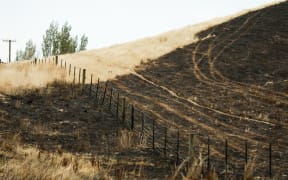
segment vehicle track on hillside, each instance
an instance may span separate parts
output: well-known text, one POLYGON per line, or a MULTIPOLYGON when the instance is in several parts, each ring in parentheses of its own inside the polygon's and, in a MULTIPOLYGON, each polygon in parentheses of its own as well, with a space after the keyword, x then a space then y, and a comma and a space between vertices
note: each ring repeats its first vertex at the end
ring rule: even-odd
MULTIPOLYGON (((196 132, 198 130, 202 135, 205 134, 219 140, 230 139, 229 148, 234 152, 243 152, 244 150, 243 142, 247 141, 253 144, 259 144, 256 146, 267 150, 265 139, 266 140, 267 129, 274 127, 276 124, 256 121, 248 121, 243 119, 239 122, 235 124, 235 120, 228 119, 224 117, 218 117, 210 111, 211 108, 204 108, 197 106, 184 98, 179 96, 174 92, 166 87, 160 86, 134 73, 133 76, 129 78, 129 82, 125 81, 118 81, 111 83, 115 86, 121 89, 125 92, 127 92, 126 96, 131 100, 133 104, 140 107, 145 112, 152 115, 152 117, 163 124, 181 129, 181 131, 188 133, 192 131, 196 132), (249 127, 252 129, 245 132, 245 127, 249 127), (137 82, 137 86, 135 86, 132 82, 137 82), (141 85, 141 90, 139 93, 139 88, 141 85), (267 125, 267 128, 262 128, 267 125)), ((220 159, 224 157, 223 152, 223 146, 214 146, 211 151, 220 159)), ((281 139, 277 141, 280 145, 274 151, 278 151, 288 146, 287 139, 281 139)), ((204 143, 206 140, 204 136, 199 136, 199 140, 204 143)), ((231 158, 236 161, 236 156, 231 158)), ((262 159, 263 162, 266 159, 262 159)))
MULTIPOLYGON (((249 84, 245 84, 233 81, 226 77, 221 74, 215 67, 215 63, 218 58, 222 55, 225 50, 238 40, 241 36, 254 27, 264 14, 262 11, 262 13, 258 12, 253 16, 251 16, 247 19, 244 22, 239 28, 227 37, 221 39, 220 43, 216 41, 216 38, 208 45, 206 53, 198 52, 199 47, 203 41, 198 42, 193 54, 192 58, 195 77, 196 77, 201 81, 210 85, 213 84, 223 88, 228 87, 234 87, 230 89, 232 90, 236 88, 238 92, 239 90, 243 92, 249 92, 253 96, 264 98, 269 100, 278 101, 283 103, 288 104, 288 94, 276 92, 265 89, 255 86, 249 84), (212 75, 212 78, 208 78, 199 67, 199 64, 204 61, 205 58, 208 58, 209 70, 210 75, 212 75), (212 50, 226 42, 228 40, 228 44, 224 45, 220 50, 214 57, 212 54, 212 50), (255 19, 252 25, 246 28, 246 27, 253 17, 255 19), (217 74, 221 79, 217 79, 213 74, 217 74), (196 58, 196 55, 200 55, 199 54, 203 55, 199 58, 196 58), (235 35, 237 35, 237 38, 230 40, 235 35), (274 95, 271 97, 271 93, 274 95)), ((212 35, 214 30, 211 31, 212 35)), ((223 35, 218 35, 221 36, 223 35)))

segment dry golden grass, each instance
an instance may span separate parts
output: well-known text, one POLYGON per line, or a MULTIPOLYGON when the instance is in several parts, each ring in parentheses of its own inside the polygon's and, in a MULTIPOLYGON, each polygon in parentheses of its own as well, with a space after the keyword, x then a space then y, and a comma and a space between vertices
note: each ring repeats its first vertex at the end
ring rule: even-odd
POLYGON ((119 140, 119 146, 120 150, 126 150, 132 148, 146 147, 145 146, 145 139, 140 136, 137 132, 131 131, 124 129, 120 131, 119 140))
POLYGON ((0 65, 0 92, 17 94, 17 91, 20 91, 26 89, 32 89, 34 88, 45 87, 47 84, 57 80, 65 80, 66 76, 66 74, 65 70, 59 68, 55 68, 55 66, 51 64, 32 65, 28 63, 16 63, 18 64, 14 64, 0 65))
POLYGON ((95 158, 88 160, 83 157, 71 154, 72 153, 53 153, 43 152, 38 149, 34 147, 25 146, 19 141, 19 137, 17 135, 10 139, 2 140, 0 147, 0 153, 1 157, 0 166, 0 175, 1 179, 41 179, 108 179, 112 179, 104 168, 100 167, 95 158))
POLYGON ((179 177, 180 174, 182 178, 184 180, 196 180, 200 179, 213 180, 218 180, 218 176, 214 169, 211 169, 205 177, 203 177, 202 171, 205 159, 204 157, 203 159, 201 152, 196 159, 195 157, 191 163, 190 164, 189 158, 190 157, 188 157, 182 161, 182 162, 176 169, 173 175, 170 179, 172 180, 180 178, 179 177), (184 168, 185 169, 187 168, 186 173, 184 174, 182 173, 184 168), (188 165, 188 169, 187 166, 187 164, 188 165))

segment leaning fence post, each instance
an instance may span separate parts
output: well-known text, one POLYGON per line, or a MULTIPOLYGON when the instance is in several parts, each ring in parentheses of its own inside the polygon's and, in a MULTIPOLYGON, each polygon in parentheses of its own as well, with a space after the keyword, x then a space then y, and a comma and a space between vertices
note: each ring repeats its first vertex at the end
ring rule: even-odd
POLYGON ((82 80, 82 94, 84 92, 84 88, 86 79, 86 69, 83 69, 82 80))
POLYGON ((125 120, 126 116, 125 118, 126 114, 126 100, 127 99, 123 98, 123 102, 122 111, 122 122, 124 125, 125 122, 125 120))
POLYGON ((189 165, 193 164, 192 163, 193 155, 194 141, 194 134, 190 133, 192 134, 189 134, 189 152, 188 157, 189 155, 189 165))

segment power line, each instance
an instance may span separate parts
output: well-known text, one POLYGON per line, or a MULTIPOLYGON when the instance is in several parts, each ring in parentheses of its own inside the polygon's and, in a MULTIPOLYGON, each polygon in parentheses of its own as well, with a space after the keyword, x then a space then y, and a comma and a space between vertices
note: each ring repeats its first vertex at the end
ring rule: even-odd
POLYGON ((6 39, 2 41, 4 42, 8 42, 9 44, 9 63, 11 63, 11 44, 12 42, 16 42, 16 40, 6 39))

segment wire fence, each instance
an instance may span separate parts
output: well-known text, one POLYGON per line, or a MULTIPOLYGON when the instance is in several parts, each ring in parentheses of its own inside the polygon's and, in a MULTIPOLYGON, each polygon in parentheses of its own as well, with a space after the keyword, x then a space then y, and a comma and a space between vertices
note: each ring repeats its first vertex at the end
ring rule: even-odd
POLYGON ((86 70, 68 65, 63 61, 59 62, 57 55, 51 59, 34 60, 31 64, 44 63, 51 63, 66 69, 69 75, 72 79, 73 84, 81 85, 83 94, 90 95, 97 105, 113 115, 116 121, 123 126, 132 131, 138 133, 146 147, 151 149, 163 156, 172 163, 178 165, 186 159, 190 161, 201 158, 203 163, 202 166, 202 173, 206 174, 214 167, 218 175, 225 178, 234 177, 238 179, 244 178, 245 172, 247 173, 249 165, 254 169, 254 176, 267 177, 271 178, 276 176, 280 179, 287 179, 288 171, 287 163, 288 153, 286 147, 277 147, 277 150, 272 149, 277 146, 270 142, 266 143, 251 143, 245 140, 241 141, 236 138, 229 137, 229 139, 221 138, 207 134, 203 134, 199 132, 197 126, 188 131, 178 128, 172 124, 168 124, 158 119, 151 113, 143 111, 141 107, 134 104, 135 100, 128 98, 127 93, 123 90, 115 88, 111 82, 101 82, 98 77, 97 83, 92 83, 95 78, 93 75, 86 77, 86 70), (254 161, 250 160, 259 152, 254 161), (238 146, 231 142, 237 141, 238 146), (90 84, 86 83, 90 80, 90 84))

